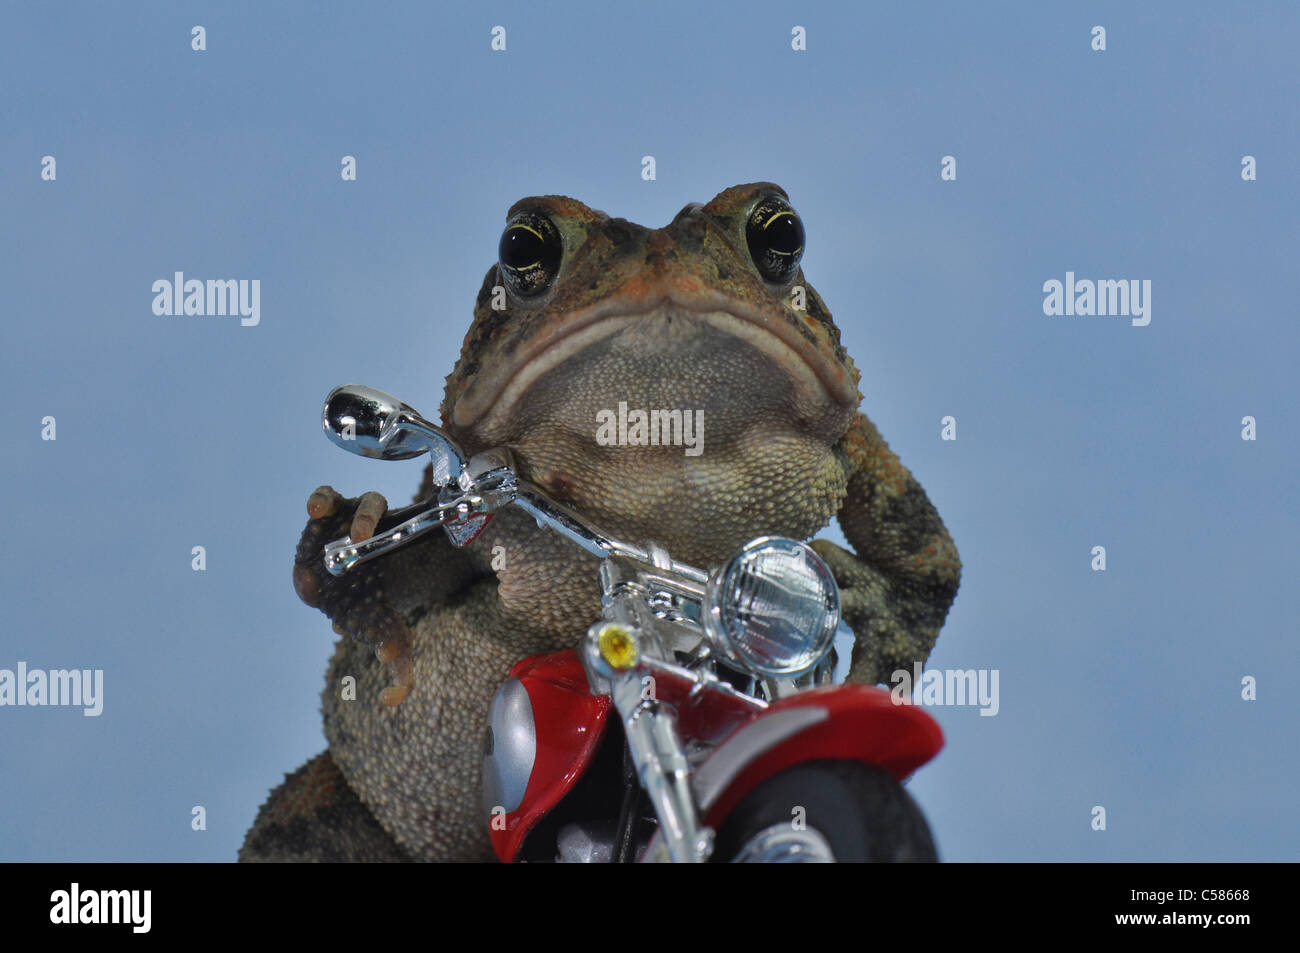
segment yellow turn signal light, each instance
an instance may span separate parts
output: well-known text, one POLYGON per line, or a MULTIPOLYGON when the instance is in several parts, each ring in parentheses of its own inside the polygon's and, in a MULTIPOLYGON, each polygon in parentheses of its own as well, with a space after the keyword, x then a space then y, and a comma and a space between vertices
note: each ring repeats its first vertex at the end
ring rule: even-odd
POLYGON ((620 624, 611 623, 604 626, 597 635, 597 645, 601 658, 612 668, 617 671, 624 671, 636 665, 639 654, 636 640, 631 630, 620 624))

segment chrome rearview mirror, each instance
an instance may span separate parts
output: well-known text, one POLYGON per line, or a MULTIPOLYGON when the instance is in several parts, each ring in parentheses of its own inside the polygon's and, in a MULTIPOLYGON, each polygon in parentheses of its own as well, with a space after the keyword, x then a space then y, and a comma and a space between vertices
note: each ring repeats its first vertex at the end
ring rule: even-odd
POLYGON ((413 408, 385 392, 361 385, 351 384, 336 388, 327 396, 322 413, 322 425, 327 437, 336 445, 352 453, 366 457, 390 460, 410 459, 426 452, 430 455, 435 486, 444 486, 455 481, 466 466, 465 454, 449 434, 424 418, 413 408))

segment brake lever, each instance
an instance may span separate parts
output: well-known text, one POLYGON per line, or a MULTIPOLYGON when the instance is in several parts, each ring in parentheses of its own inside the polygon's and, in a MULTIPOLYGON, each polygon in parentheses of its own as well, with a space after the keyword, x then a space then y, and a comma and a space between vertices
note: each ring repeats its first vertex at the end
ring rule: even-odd
MULTIPOLYGON (((324 566, 331 575, 340 576, 355 566, 383 555, 432 529, 445 525, 448 511, 456 508, 437 505, 428 508, 421 503, 405 508, 403 514, 415 509, 415 514, 384 531, 375 534, 362 542, 353 542, 349 536, 327 543, 324 547, 324 566)), ((485 518, 478 531, 487 523, 485 518)))
POLYGON ((461 473, 457 482, 441 487, 432 506, 425 501, 395 512, 400 521, 394 526, 363 541, 354 542, 348 537, 327 543, 324 548, 324 565, 331 575, 340 576, 358 564, 374 559, 435 528, 443 527, 454 546, 463 547, 479 535, 497 510, 515 501, 518 493, 518 482, 507 458, 499 452, 473 460, 461 473))

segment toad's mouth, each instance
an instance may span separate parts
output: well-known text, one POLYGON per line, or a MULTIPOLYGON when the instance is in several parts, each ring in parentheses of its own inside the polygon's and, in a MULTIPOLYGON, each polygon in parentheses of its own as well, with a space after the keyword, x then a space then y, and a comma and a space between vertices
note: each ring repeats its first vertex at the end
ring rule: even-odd
MULTIPOLYGON (((787 313, 761 313, 721 294, 684 297, 665 293, 654 302, 607 300, 580 311, 526 342, 517 352, 480 371, 456 403, 449 422, 457 429, 480 429, 490 431, 509 424, 510 418, 539 380, 606 339, 677 318, 747 348, 766 359, 765 367, 779 369, 801 405, 855 409, 859 400, 856 375, 847 359, 840 360, 822 333, 803 328, 787 313)), ((671 347, 672 343, 647 336, 640 347, 671 347)))

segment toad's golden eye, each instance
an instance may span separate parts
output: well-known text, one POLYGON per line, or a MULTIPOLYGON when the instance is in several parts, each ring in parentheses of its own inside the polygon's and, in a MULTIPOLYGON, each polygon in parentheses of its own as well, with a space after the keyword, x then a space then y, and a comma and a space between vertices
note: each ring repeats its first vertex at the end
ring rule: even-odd
POLYGON ((761 198, 749 216, 746 226, 746 237, 751 258, 765 280, 784 285, 795 277, 804 248, 805 234, 802 222, 789 204, 779 196, 772 195, 761 198))
POLYGON ((499 246, 499 263, 501 274, 512 292, 522 297, 532 297, 545 292, 550 286, 558 271, 563 251, 563 245, 559 232, 547 217, 536 212, 522 211, 511 218, 501 238, 499 246))

